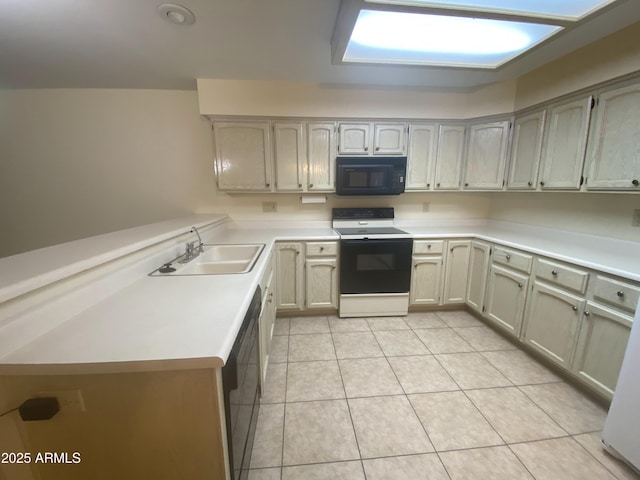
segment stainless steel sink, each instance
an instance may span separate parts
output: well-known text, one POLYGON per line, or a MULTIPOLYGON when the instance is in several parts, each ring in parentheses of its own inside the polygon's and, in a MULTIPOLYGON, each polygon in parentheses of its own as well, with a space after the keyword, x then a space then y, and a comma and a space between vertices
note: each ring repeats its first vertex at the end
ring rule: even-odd
POLYGON ((152 276, 200 275, 242 274, 251 271, 264 248, 265 244, 218 244, 214 245, 203 245, 203 252, 196 257, 186 263, 180 263, 184 256, 178 257, 169 263, 151 273, 152 276), (170 268, 162 268, 168 266, 170 268))

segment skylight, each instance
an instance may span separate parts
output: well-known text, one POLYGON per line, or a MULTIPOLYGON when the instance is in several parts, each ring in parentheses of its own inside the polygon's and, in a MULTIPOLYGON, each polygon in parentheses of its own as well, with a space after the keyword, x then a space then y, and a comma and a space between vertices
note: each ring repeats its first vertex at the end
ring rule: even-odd
POLYGON ((515 57, 561 30, 561 26, 511 21, 412 13, 378 10, 360 10, 343 58, 345 62, 427 65, 475 68, 495 68, 515 57))
POLYGON ((454 8, 472 11, 513 14, 575 21, 584 17, 615 1, 615 0, 495 0, 442 0, 438 1, 430 0, 364 0, 370 3, 379 3, 392 5, 415 6, 437 8, 454 8))

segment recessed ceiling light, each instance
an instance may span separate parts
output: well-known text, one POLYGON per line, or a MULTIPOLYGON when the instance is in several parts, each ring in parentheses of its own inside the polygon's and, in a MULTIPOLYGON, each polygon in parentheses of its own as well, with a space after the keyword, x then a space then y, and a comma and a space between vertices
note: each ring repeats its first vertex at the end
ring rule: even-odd
POLYGON ((343 57, 344 62, 433 65, 474 68, 496 68, 561 30, 561 26, 492 19, 488 19, 374 10, 360 10, 343 57))
POLYGON ((168 3, 158 6, 157 11, 160 16, 171 23, 178 25, 192 25, 196 19, 194 14, 186 8, 180 5, 168 3))

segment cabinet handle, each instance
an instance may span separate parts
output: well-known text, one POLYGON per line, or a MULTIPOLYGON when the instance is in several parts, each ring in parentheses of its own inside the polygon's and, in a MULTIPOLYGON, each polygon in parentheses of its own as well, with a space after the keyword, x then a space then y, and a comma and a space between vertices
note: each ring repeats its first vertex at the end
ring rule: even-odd
POLYGON ((431 249, 431 244, 427 244, 427 248, 430 249, 431 249))
POLYGON ((302 184, 298 183, 300 184, 298 184, 299 188, 302 188, 302 184))
POLYGON ((324 249, 324 247, 320 247, 320 248, 321 253, 324 249))
POLYGON ((544 180, 543 182, 542 180, 540 183, 541 186, 544 186, 545 184, 544 180))
POLYGON ((364 150, 365 152, 368 151, 368 147, 364 147, 364 150))
POLYGON ((266 187, 270 187, 270 183, 266 183, 266 187))
POLYGON ((450 252, 453 252, 454 250, 454 249, 452 246, 450 249, 450 252))
POLYGON ((427 186, 428 189, 430 187, 430 183, 427 183, 426 187, 427 186))
POLYGON ((618 297, 620 298, 624 297, 624 292, 622 291, 618 291, 617 294, 618 297))
POLYGON ((300 251, 296 251, 296 255, 299 255, 300 253, 300 251))
POLYGON ((377 146, 375 150, 377 151, 381 150, 380 149, 379 145, 378 148, 377 146))
POLYGON ((558 274, 557 270, 552 270, 552 275, 557 276, 558 274))
POLYGON ((578 309, 578 307, 576 306, 574 306, 572 307, 573 311, 577 311, 578 309))
POLYGON ((310 185, 309 183, 309 188, 313 188, 314 185, 311 183, 310 185))
POLYGON ((511 257, 508 253, 505 258, 507 259, 505 260, 510 260, 511 257))
POLYGON ((632 181, 632 185, 636 187, 640 185, 640 181, 636 179, 635 179, 633 180, 632 181))
POLYGON ((522 283, 518 283, 519 288, 523 288, 523 284, 522 283))
POLYGON ((464 186, 467 187, 470 185, 467 183, 465 183, 464 186))
POLYGON ((436 186, 439 187, 440 187, 441 184, 439 183, 438 182, 436 186))
POLYGON ((532 186, 533 184, 530 180, 528 183, 528 186, 532 186))
POLYGON ((590 316, 590 312, 589 311, 585 311, 584 314, 584 316, 588 316, 586 317, 590 316))

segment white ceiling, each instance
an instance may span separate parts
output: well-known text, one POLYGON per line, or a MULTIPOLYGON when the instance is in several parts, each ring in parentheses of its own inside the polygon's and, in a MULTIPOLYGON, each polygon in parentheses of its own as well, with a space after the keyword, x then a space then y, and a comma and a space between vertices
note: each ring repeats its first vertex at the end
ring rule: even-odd
POLYGON ((158 16, 156 9, 164 0, 0 0, 0 88, 144 88, 195 89, 195 78, 206 78, 305 81, 327 84, 360 85, 364 84, 455 89, 468 89, 517 76, 640 20, 640 0, 619 0, 614 7, 495 72, 419 67, 355 66, 332 65, 330 40, 341 0, 176 0, 194 12, 197 19, 193 26, 185 27, 169 24, 158 16))

